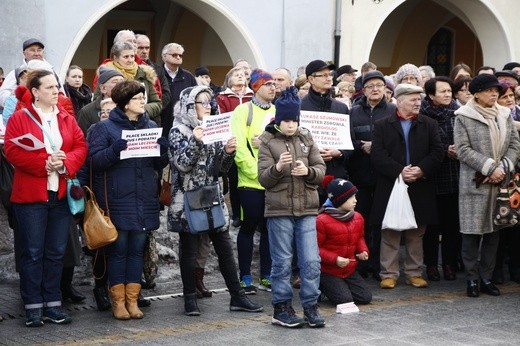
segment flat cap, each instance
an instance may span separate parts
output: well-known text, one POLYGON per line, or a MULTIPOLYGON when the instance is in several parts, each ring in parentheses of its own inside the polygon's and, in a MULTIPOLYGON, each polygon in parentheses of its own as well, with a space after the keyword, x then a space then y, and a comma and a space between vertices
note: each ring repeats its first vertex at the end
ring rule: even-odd
POLYGON ((405 83, 401 83, 396 86, 394 92, 394 98, 398 98, 403 95, 413 94, 418 93, 422 93, 423 89, 419 86, 414 85, 405 83))

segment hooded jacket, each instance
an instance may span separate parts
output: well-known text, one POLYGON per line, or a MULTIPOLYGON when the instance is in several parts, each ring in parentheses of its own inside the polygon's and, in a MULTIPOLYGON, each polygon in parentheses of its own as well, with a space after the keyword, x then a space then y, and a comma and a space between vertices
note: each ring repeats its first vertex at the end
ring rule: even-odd
POLYGON ((259 150, 258 172, 259 182, 265 189, 265 217, 288 216, 293 216, 297 217, 317 214, 319 206, 318 186, 323 179, 325 172, 325 164, 320 154, 318 146, 314 143, 311 133, 308 129, 300 127, 294 135, 287 136, 277 130, 272 122, 266 127, 266 131, 260 136, 261 144, 259 150), (300 160, 307 166, 309 171, 307 176, 291 176, 291 166, 285 166, 281 172, 276 171, 276 166, 281 154, 288 150, 293 154, 294 160, 300 160))
MULTIPOLYGON (((184 213, 184 193, 202 186, 218 183, 218 174, 229 170, 234 158, 234 154, 226 154, 224 144, 220 142, 205 144, 201 141, 196 141, 193 135, 193 129, 199 125, 195 108, 195 100, 198 94, 205 92, 212 94, 211 88, 204 86, 196 86, 184 89, 181 93, 179 102, 175 109, 175 118, 169 136, 170 147, 169 154, 171 168, 172 199, 168 212, 168 230, 176 232, 189 232, 188 225, 184 213)), ((217 231, 223 231, 229 228, 229 219, 227 209, 221 189, 219 189, 219 198, 227 223, 217 231)))

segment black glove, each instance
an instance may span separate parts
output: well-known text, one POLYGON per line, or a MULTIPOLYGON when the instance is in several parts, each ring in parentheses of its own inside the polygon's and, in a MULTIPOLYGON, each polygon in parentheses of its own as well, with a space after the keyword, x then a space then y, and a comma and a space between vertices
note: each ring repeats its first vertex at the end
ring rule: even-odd
POLYGON ((115 154, 119 154, 119 153, 127 148, 127 140, 122 139, 118 139, 112 144, 112 148, 115 154))
POLYGON ((162 137, 158 138, 157 142, 160 146, 160 151, 161 155, 166 154, 167 151, 169 147, 169 142, 167 138, 165 137, 162 137))

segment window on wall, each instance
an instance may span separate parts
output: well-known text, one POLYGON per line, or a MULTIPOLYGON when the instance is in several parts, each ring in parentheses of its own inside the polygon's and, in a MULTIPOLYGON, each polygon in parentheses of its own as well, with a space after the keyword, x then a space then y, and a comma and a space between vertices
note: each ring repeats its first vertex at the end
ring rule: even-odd
POLYGON ((441 28, 434 34, 429 43, 428 47, 427 64, 431 66, 435 70, 436 75, 449 76, 451 68, 452 54, 452 49, 453 33, 449 29, 441 28))

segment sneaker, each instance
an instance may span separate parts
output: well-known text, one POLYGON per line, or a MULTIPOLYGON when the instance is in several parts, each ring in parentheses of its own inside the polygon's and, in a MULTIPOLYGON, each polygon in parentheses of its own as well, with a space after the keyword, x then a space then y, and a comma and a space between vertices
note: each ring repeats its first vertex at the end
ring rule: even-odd
POLYGON ((242 277, 242 281, 240 281, 240 286, 244 289, 245 293, 245 294, 249 295, 256 294, 257 292, 257 288, 252 283, 252 276, 250 275, 245 275, 242 277))
POLYGON ((274 311, 272 319, 272 325, 278 325, 289 328, 298 328, 302 327, 305 323, 304 319, 297 316, 293 308, 290 304, 285 302, 279 303, 274 305, 274 311))
POLYGON ((25 325, 28 327, 40 327, 44 325, 44 323, 42 319, 42 309, 40 308, 34 308, 32 309, 26 309, 26 314, 25 312, 26 320, 25 325))
POLYGON ((69 315, 62 311, 61 307, 57 306, 53 306, 55 307, 48 307, 44 308, 43 313, 43 319, 44 321, 53 323, 58 324, 67 324, 72 322, 72 319, 69 315))
POLYGON ((393 289, 396 285, 396 280, 392 278, 385 278, 381 280, 380 284, 380 288, 385 289, 393 289))
POLYGON ((324 318, 320 315, 319 311, 319 307, 318 304, 316 304, 312 306, 307 308, 304 308, 304 317, 310 327, 315 328, 320 328, 325 326, 325 322, 324 318))
POLYGON ((237 295, 233 295, 231 296, 230 307, 230 311, 238 311, 255 312, 259 312, 263 311, 263 306, 252 302, 244 293, 237 295))
POLYGON ((271 283, 270 276, 266 276, 262 278, 260 278, 259 283, 258 289, 264 291, 272 292, 271 286, 271 283))
POLYGON ((406 279, 406 283, 409 285, 411 285, 418 288, 423 288, 428 286, 428 282, 420 276, 413 276, 415 277, 410 277, 406 279))

